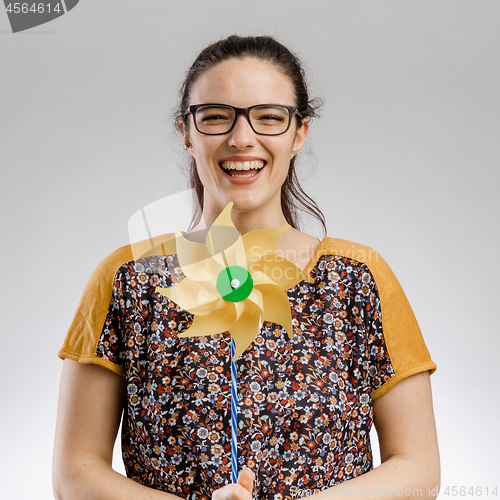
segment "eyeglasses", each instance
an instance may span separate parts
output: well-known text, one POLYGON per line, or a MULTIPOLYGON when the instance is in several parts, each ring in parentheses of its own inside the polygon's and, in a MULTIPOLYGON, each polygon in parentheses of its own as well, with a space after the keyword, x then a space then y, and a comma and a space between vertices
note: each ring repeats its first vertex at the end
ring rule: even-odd
POLYGON ((301 113, 293 106, 289 106, 273 104, 261 104, 252 106, 245 108, 239 108, 223 104, 209 104, 190 105, 185 117, 192 113, 194 120, 195 126, 199 133, 210 135, 221 135, 230 132, 233 128, 239 115, 244 113, 254 133, 261 135, 278 135, 286 133, 290 127, 292 117, 295 113, 301 118, 301 113))

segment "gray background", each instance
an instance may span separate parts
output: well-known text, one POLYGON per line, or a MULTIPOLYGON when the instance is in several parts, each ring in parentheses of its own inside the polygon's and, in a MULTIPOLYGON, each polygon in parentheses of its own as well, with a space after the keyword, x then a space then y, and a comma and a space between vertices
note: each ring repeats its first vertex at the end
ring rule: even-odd
POLYGON ((499 310, 498 216, 499 146, 499 23, 499 1, 428 0, 286 1, 195 1, 85 0, 65 16, 25 33, 11 34, 5 11, 0 12, 1 270, 1 374, 2 388, 0 490, 12 499, 51 498, 50 471, 59 378, 62 364, 56 356, 84 286, 99 260, 128 241, 127 219, 141 207, 185 188, 181 144, 168 121, 184 71, 203 46, 228 34, 271 34, 299 53, 309 69, 312 93, 326 98, 323 116, 310 127, 309 154, 302 154, 301 171, 307 189, 319 203, 327 218, 330 236, 353 240, 376 248, 389 263, 406 291, 438 369, 432 380, 442 462, 442 486, 493 486, 498 476, 499 310))

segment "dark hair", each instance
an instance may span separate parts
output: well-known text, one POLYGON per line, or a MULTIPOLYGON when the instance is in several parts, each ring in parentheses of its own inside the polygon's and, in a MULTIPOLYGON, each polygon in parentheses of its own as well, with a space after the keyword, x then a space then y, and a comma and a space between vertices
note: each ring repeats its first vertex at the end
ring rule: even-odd
MULTIPOLYGON (((271 63, 283 72, 290 80, 295 92, 296 106, 304 119, 310 119, 318 115, 318 111, 322 104, 321 98, 309 99, 309 97, 304 70, 297 56, 273 38, 269 36, 244 37, 232 35, 227 38, 219 41, 202 50, 188 71, 180 90, 180 104, 174 112, 175 126, 182 120, 188 125, 186 118, 191 89, 198 76, 219 63, 232 58, 255 57, 271 63)), ((281 188, 281 205, 284 216, 288 224, 297 229, 300 227, 298 214, 299 210, 317 219, 326 233, 325 217, 315 201, 305 193, 298 180, 295 168, 296 154, 291 160, 287 177, 281 188)), ((191 158, 189 186, 194 189, 196 200, 195 206, 203 210, 203 198, 204 188, 198 174, 195 159, 191 158)), ((202 215, 198 208, 193 216, 191 227, 197 223, 202 215)), ((297 114, 298 126, 303 125, 297 114)))

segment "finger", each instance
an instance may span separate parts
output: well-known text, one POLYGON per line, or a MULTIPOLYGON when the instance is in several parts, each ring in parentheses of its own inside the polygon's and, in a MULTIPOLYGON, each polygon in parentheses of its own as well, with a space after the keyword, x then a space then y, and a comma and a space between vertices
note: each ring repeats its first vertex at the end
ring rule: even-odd
POLYGON ((229 484, 219 489, 215 490, 212 494, 212 500, 251 500, 251 493, 244 487, 240 484, 229 484))
POLYGON ((254 474, 252 470, 248 468, 241 470, 236 483, 242 486, 251 494, 252 494, 254 483, 254 474))

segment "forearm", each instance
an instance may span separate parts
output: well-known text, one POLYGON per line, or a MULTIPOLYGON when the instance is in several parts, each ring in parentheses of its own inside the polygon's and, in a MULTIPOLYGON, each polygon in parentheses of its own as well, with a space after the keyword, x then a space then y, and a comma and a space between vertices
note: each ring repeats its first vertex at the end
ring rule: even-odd
POLYGON ((308 497, 308 500, 323 500, 328 497, 337 498, 353 497, 357 499, 390 498, 404 498, 435 499, 439 490, 440 478, 439 462, 427 463, 419 463, 399 457, 392 457, 380 466, 362 475, 320 492, 316 491, 314 495, 308 497))
POLYGON ((179 497, 144 486, 114 471, 111 464, 114 445, 122 411, 125 388, 122 377, 99 366, 81 364, 71 360, 65 360, 62 376, 53 460, 53 490, 55 498, 61 500, 179 500, 179 497))
POLYGON ((92 459, 80 459, 75 462, 67 461, 63 464, 54 465, 53 484, 54 497, 59 500, 179 500, 180 497, 144 486, 114 471, 108 462, 98 458, 92 459))

